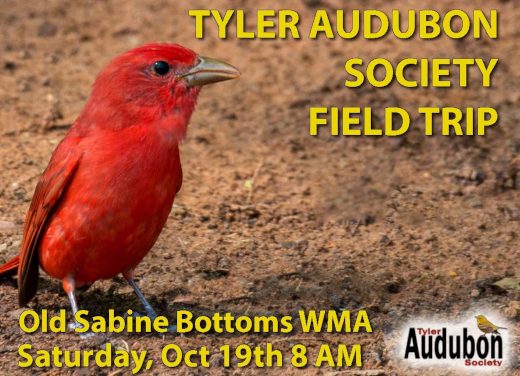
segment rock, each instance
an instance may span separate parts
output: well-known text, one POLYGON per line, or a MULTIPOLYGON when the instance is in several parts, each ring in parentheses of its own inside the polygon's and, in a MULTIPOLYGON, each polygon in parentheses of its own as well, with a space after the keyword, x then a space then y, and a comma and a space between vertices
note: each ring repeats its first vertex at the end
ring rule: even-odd
POLYGON ((280 242, 281 247, 285 248, 286 249, 292 249, 296 250, 300 252, 305 252, 306 249, 307 251, 308 245, 308 241, 304 239, 300 239, 302 240, 294 241, 284 241, 280 242))
POLYGON ((210 365, 215 368, 220 368, 223 366, 224 360, 223 355, 219 353, 217 353, 210 356, 210 365))
POLYGON ((18 90, 23 93, 28 92, 29 92, 31 88, 29 84, 27 82, 23 82, 23 81, 18 83, 18 90))
POLYGON ((500 207, 499 209, 504 215, 508 221, 520 221, 520 208, 516 207, 500 207))
POLYGON ((479 170, 473 169, 475 170, 472 170, 470 175, 469 178, 472 181, 474 181, 478 183, 478 184, 482 183, 485 179, 485 173, 479 170))
POLYGON ((52 37, 56 35, 58 29, 56 25, 48 21, 46 21, 41 24, 40 25, 36 34, 40 37, 52 37))
POLYGON ((14 319, 19 320, 20 316, 25 310, 25 308, 20 308, 8 312, 8 316, 14 319))
POLYGON ((512 277, 506 277, 494 283, 493 285, 503 289, 506 290, 512 290, 518 292, 520 292, 520 274, 518 274, 512 277))
POLYGON ((473 208, 483 208, 483 204, 481 200, 479 198, 475 197, 472 197, 467 200, 468 205, 469 205, 473 208))
POLYGON ((0 221, 0 232, 5 231, 12 231, 18 229, 19 225, 18 227, 15 223, 7 221, 0 221))
POLYGON ((323 1, 321 0, 304 0, 304 4, 308 7, 310 8, 314 8, 323 6, 323 1))
POLYGON ((13 71, 15 70, 17 66, 16 63, 15 63, 11 61, 6 61, 4 64, 4 69, 8 71, 13 71))
POLYGON ((381 235, 379 239, 379 244, 382 246, 389 246, 393 244, 392 240, 385 234, 381 234, 381 235))
POLYGON ((22 50, 18 53, 18 57, 21 59, 27 59, 31 57, 31 55, 29 51, 27 50, 22 50))
POLYGON ((465 165, 458 171, 455 174, 456 177, 464 182, 479 185, 484 182, 486 178, 486 174, 479 168, 468 165, 465 165))
POLYGON ((52 53, 45 57, 44 61, 49 64, 56 64, 59 60, 58 54, 52 53))
POLYGON ((520 301, 516 300, 514 300, 510 302, 508 306, 505 310, 505 314, 509 319, 518 320, 520 319, 520 301))
POLYGON ((387 283, 386 285, 386 289, 388 292, 392 294, 396 294, 402 291, 403 287, 403 282, 401 281, 395 280, 397 281, 392 281, 387 283))
POLYGON ((363 213, 360 217, 356 219, 356 221, 359 225, 364 226, 368 226, 374 223, 376 219, 375 216, 367 213, 363 213))
POLYGON ((423 234, 423 238, 426 243, 430 243, 434 242, 438 240, 437 236, 431 231, 429 230, 425 230, 423 234))

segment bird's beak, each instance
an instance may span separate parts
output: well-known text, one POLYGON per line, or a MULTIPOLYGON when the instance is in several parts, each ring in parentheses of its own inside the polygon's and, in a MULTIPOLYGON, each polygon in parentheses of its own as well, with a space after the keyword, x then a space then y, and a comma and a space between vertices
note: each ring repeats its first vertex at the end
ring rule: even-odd
POLYGON ((228 64, 218 60, 201 56, 199 56, 199 63, 192 67, 190 70, 179 77, 185 81, 189 87, 200 86, 218 82, 237 78, 240 76, 240 72, 234 67, 228 64))

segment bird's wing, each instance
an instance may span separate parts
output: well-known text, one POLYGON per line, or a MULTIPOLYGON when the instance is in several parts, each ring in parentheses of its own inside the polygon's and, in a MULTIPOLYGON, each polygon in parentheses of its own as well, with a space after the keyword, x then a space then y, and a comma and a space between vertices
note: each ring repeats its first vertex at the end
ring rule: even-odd
POLYGON ((20 307, 26 305, 35 294, 37 289, 39 269, 39 259, 37 251, 43 230, 50 216, 56 207, 70 183, 78 167, 81 156, 77 147, 78 140, 73 138, 65 138, 53 154, 49 163, 38 183, 28 212, 25 221, 24 233, 19 258, 18 278, 19 298, 20 307))
POLYGON ((486 320, 485 325, 487 326, 494 331, 496 331, 498 328, 498 326, 497 326, 488 320, 486 320))
POLYGON ((481 329, 483 331, 495 330, 492 324, 484 322, 481 322, 477 324, 479 329, 481 329))

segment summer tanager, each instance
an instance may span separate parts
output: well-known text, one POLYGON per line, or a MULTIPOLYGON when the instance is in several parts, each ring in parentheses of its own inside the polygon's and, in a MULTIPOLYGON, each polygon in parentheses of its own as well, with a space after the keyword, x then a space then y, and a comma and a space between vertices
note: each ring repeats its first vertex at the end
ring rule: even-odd
POLYGON ((175 196, 181 187, 182 175, 179 153, 179 143, 185 135, 201 86, 238 77, 240 73, 231 65, 197 55, 192 51, 177 44, 149 44, 131 50, 115 58, 98 75, 89 98, 83 110, 54 152, 38 183, 25 221, 23 239, 19 255, 0 267, 0 276, 17 275, 20 306, 26 305, 37 292, 39 266, 49 275, 62 281, 62 285, 69 298, 73 313, 77 312, 75 289, 101 279, 108 279, 122 273, 144 305, 149 316, 157 316, 133 280, 134 270, 155 243, 170 213, 175 196))

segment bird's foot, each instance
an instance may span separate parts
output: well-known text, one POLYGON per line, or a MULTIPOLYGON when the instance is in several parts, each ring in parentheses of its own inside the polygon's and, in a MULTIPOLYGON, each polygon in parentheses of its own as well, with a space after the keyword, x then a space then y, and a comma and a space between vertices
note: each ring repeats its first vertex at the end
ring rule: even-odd
MULTIPOLYGON (((158 316, 155 312, 156 311, 148 311, 148 309, 146 315, 144 315, 138 312, 132 311, 132 313, 131 314, 125 313, 124 317, 126 318, 126 317, 130 316, 134 318, 146 316, 145 317, 151 318, 149 319, 153 322, 156 318, 157 320, 158 316)), ((177 333, 177 329, 176 325, 169 325, 166 332, 174 334, 177 333)))
POLYGON ((84 326, 75 321, 71 321, 73 322, 69 322, 67 326, 70 332, 71 331, 76 333, 79 335, 81 339, 86 339, 94 337, 95 335, 94 333, 90 331, 82 332, 78 332, 77 329, 82 329, 85 327, 84 326))

